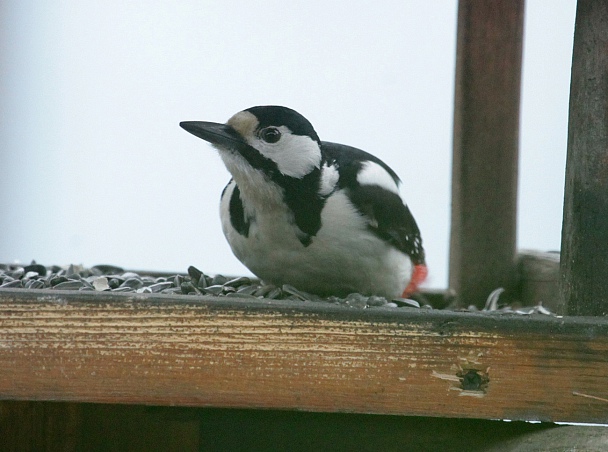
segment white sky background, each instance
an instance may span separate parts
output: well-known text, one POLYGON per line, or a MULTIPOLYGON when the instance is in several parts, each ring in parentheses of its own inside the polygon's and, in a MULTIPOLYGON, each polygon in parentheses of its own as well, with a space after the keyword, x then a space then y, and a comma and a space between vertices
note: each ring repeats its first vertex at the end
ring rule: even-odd
MULTIPOLYGON (((405 197, 421 228, 430 268, 430 287, 447 286, 453 101, 457 4, 456 0, 419 0, 375 2, 279 1, 155 1, 145 2, 64 0, 60 1, 6 0, 0 3, 0 232, 0 262, 36 260, 47 265, 111 263, 129 268, 183 272, 191 264, 208 273, 250 274, 232 254, 221 232, 218 211, 219 195, 230 176, 212 147, 177 126, 183 120, 225 121, 235 112, 255 105, 278 104, 296 109, 311 121, 322 139, 349 144, 374 153, 391 166, 403 178, 405 197)), ((570 70, 575 1, 527 0, 522 93, 518 247, 557 251, 560 246, 570 70)))

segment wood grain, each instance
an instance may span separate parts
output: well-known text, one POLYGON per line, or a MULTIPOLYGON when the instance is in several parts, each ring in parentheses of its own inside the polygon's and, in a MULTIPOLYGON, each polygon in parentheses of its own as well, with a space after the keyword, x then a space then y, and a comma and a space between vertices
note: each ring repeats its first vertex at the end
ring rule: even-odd
POLYGON ((608 315, 608 213, 608 3, 600 0, 580 0, 577 5, 574 39, 569 114, 568 147, 565 184, 564 211, 562 235, 562 258, 561 265, 563 300, 566 305, 565 311, 571 315, 608 315))
POLYGON ((608 374, 608 323, 605 319, 533 317, 416 310, 359 310, 326 304, 143 295, 1 289, 0 300, 0 399, 42 400, 198 406, 289 409, 313 411, 374 413, 472 418, 592 422, 608 422, 606 378, 608 374))
POLYGON ((458 20, 454 116, 450 258, 450 287, 461 301, 482 308, 490 292, 499 287, 513 289, 515 269, 519 118, 524 9, 524 0, 500 0, 490 1, 460 0, 458 8, 458 20))

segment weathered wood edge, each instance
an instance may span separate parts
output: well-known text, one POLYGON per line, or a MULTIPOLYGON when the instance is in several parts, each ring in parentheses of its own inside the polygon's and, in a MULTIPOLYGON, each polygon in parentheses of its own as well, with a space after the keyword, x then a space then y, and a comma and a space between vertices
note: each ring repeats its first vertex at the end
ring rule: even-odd
POLYGON ((422 322, 439 325, 455 325, 464 330, 474 327, 482 331, 503 331, 513 333, 522 331, 552 333, 593 334, 608 334, 608 317, 582 316, 529 315, 510 313, 464 311, 405 308, 380 308, 362 309, 324 302, 313 302, 209 296, 192 296, 81 291, 55 290, 0 289, 0 307, 7 301, 21 303, 33 303, 78 304, 131 303, 143 306, 153 306, 157 304, 202 307, 213 310, 269 313, 272 312, 287 315, 305 315, 325 319, 345 321, 359 321, 396 324, 422 322))
POLYGON ((479 418, 585 422, 608 422, 606 379, 608 372, 608 320, 603 318, 507 315, 404 309, 354 309, 329 304, 246 299, 12 289, 1 289, 0 298, 0 400, 48 400, 198 406, 293 409, 312 411, 349 412, 479 418), (477 390, 463 390, 463 378, 470 369, 479 380, 477 390))

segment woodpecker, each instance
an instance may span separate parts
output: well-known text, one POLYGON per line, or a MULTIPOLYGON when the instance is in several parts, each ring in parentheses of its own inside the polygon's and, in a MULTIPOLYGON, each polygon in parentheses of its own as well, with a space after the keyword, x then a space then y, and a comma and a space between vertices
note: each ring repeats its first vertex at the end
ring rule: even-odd
POLYGON ((306 118, 290 108, 279 106, 256 106, 237 113, 224 124, 198 121, 181 122, 180 126, 192 134, 209 142, 216 148, 232 177, 222 192, 220 203, 220 213, 223 232, 235 256, 256 275, 266 283, 277 285, 289 284, 301 290, 324 296, 334 295, 343 296, 354 292, 391 298, 411 296, 426 278, 427 270, 420 231, 409 209, 399 194, 400 180, 396 173, 380 159, 362 150, 350 146, 320 140, 314 128, 306 118))

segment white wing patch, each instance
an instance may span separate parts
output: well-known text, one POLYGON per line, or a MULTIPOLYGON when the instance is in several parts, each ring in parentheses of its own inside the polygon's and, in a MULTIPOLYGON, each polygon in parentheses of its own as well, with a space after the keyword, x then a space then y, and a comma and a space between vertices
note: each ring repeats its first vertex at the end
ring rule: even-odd
POLYGON ((371 161, 364 161, 362 165, 361 169, 357 175, 357 180, 360 185, 375 185, 397 194, 399 196, 399 187, 389 173, 380 165, 371 161))
POLYGON ((336 185, 339 179, 339 174, 337 168, 333 165, 327 163, 322 167, 321 174, 321 178, 319 191, 319 195, 323 196, 327 196, 333 192, 336 188, 336 185))

